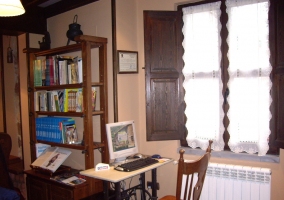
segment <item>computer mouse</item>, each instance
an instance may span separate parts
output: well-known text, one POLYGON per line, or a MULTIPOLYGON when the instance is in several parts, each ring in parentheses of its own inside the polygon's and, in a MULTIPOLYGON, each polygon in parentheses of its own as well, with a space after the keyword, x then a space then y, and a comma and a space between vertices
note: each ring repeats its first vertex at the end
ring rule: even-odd
POLYGON ((159 159, 162 157, 158 154, 155 154, 150 157, 154 158, 159 159))
POLYGON ((135 155, 134 153, 133 158, 142 158, 144 156, 142 154, 138 153, 136 154, 135 155))

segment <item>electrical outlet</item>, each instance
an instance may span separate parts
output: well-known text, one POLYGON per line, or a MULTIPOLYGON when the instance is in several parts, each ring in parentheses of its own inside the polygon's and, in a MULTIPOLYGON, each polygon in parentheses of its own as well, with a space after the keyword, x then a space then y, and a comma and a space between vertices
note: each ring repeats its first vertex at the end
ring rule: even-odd
MULTIPOLYGON (((152 189, 153 185, 152 186, 153 183, 149 181, 147 181, 147 187, 148 189, 152 189)), ((159 183, 156 183, 156 189, 159 190, 160 186, 159 188, 159 183)))

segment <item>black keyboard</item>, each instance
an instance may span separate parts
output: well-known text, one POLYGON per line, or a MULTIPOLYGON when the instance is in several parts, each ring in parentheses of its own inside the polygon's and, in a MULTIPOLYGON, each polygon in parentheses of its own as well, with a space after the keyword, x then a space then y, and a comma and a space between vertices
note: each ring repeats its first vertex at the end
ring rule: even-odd
POLYGON ((158 163, 159 161, 150 157, 145 157, 147 158, 141 158, 130 162, 124 163, 119 165, 114 168, 115 169, 119 171, 129 172, 137 170, 154 164, 158 163))

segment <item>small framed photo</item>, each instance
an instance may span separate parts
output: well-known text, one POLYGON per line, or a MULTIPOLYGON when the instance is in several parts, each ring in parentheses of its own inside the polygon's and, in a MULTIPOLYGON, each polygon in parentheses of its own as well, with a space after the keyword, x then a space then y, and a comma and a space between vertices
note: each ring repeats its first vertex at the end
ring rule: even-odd
POLYGON ((138 73, 138 52, 136 51, 123 51, 119 50, 118 53, 118 73, 122 74, 125 73, 138 73))

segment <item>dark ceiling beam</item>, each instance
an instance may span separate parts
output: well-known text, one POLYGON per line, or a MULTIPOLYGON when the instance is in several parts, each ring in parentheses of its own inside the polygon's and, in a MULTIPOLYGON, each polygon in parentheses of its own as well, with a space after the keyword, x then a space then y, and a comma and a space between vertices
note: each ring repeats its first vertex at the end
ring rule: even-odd
POLYGON ((26 11, 24 15, 12 17, 0 17, 0 33, 12 32, 19 33, 27 32, 31 33, 44 34, 47 30, 47 18, 60 14, 79 7, 95 2, 100 0, 62 0, 52 5, 48 6, 44 8, 37 6, 39 5, 48 1, 49 0, 22 0, 22 3, 26 11))
POLYGON ((37 5, 39 5, 46 2, 48 0, 21 0, 22 3, 25 8, 34 8, 39 6, 37 5))
POLYGON ((97 1, 99 0, 63 0, 59 2, 49 6, 44 9, 45 14, 46 18, 47 18, 63 13, 76 8, 92 3, 97 1))
POLYGON ((47 24, 46 19, 42 10, 43 9, 33 9, 31 10, 26 10, 26 11, 23 15, 12 17, 0 17, 0 31, 5 33, 7 31, 18 32, 20 33, 25 32, 41 34, 45 33, 47 30, 47 24))

